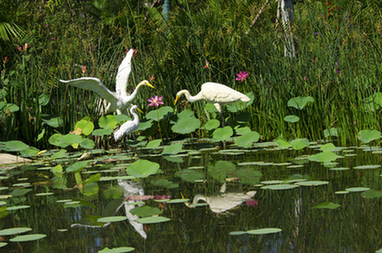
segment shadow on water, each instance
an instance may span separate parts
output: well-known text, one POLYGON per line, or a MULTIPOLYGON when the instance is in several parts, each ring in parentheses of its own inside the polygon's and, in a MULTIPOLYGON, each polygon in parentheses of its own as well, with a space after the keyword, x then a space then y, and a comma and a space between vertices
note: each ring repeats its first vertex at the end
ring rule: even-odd
POLYGON ((0 252, 97 252, 105 248, 132 247, 138 252, 373 252, 382 247, 381 196, 381 171, 379 167, 365 168, 359 166, 380 164, 380 154, 358 148, 340 150, 336 163, 324 164, 308 161, 305 157, 314 149, 302 151, 281 150, 270 147, 247 149, 238 149, 231 147, 221 151, 216 145, 206 143, 202 145, 191 144, 186 153, 169 156, 160 156, 156 150, 138 150, 138 158, 160 163, 160 172, 141 179, 133 179, 117 177, 126 175, 125 169, 137 159, 136 154, 104 151, 93 157, 92 162, 82 173, 82 181, 69 173, 52 173, 52 168, 59 164, 66 168, 71 159, 65 159, 22 166, 12 170, 2 170, 0 184, 1 193, 0 228, 28 227, 32 229, 28 234, 45 234, 46 238, 28 242, 13 242, 9 240, 17 235, 2 235, 1 239, 6 245, 0 248, 0 252), (147 208, 158 215, 169 218, 168 222, 144 224, 136 221, 147 208), (245 232, 263 228, 280 228, 281 232, 255 235, 245 232), (97 218, 110 216, 126 217, 122 222, 97 222, 97 218), (276 190, 262 188, 271 185, 285 185, 286 181, 295 188, 276 190), (85 180, 98 173, 105 178, 91 182, 85 180), (308 181, 317 181, 325 183, 304 186, 295 184, 308 181), (97 188, 94 194, 86 194, 86 190, 73 186, 82 184, 89 191, 97 188), (359 189, 344 191, 352 187, 366 187, 372 190, 359 189), (16 210, 8 209, 17 206, 27 206, 16 210))

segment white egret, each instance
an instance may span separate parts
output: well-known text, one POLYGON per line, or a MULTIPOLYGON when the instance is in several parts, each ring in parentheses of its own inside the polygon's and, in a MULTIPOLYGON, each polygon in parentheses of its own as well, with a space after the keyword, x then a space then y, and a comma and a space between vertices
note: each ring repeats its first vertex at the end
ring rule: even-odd
POLYGON ((137 129, 139 125, 139 118, 135 111, 140 109, 135 105, 132 105, 130 109, 130 114, 133 116, 133 120, 131 121, 127 121, 123 124, 121 126, 119 130, 118 130, 114 133, 114 137, 115 141, 117 141, 121 139, 124 135, 127 135, 131 133, 137 129))
POLYGON ((135 49, 130 49, 127 53, 125 57, 119 67, 116 79, 116 92, 113 92, 106 88, 102 82, 98 78, 92 77, 85 77, 69 80, 60 80, 60 82, 69 84, 76 87, 96 92, 101 97, 109 102, 107 109, 111 109, 113 111, 117 111, 118 114, 127 112, 127 109, 129 105, 136 96, 139 88, 144 85, 154 88, 147 80, 140 82, 135 89, 130 95, 127 95, 126 91, 128 79, 131 71, 131 59, 135 52, 135 49))
POLYGON ((233 89, 225 85, 218 83, 210 82, 202 84, 200 92, 196 96, 192 96, 188 90, 182 90, 177 93, 174 104, 176 103, 180 96, 184 94, 186 98, 189 102, 194 102, 204 100, 210 103, 212 102, 221 115, 223 122, 223 127, 225 124, 225 119, 223 115, 221 105, 225 104, 229 104, 238 101, 246 102, 250 101, 250 98, 244 94, 233 89))

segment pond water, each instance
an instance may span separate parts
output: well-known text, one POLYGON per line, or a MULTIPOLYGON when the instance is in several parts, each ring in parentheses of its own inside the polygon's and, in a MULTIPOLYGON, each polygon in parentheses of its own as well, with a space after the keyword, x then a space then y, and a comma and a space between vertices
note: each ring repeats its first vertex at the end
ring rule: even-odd
POLYGON ((43 160, 9 170, 3 167, 0 177, 0 220, 1 252, 97 252, 107 248, 126 252, 131 249, 135 252, 374 252, 382 247, 381 196, 381 150, 376 147, 362 147, 336 148, 333 152, 339 156, 334 162, 325 164, 308 160, 308 155, 315 154, 320 146, 315 143, 301 150, 281 149, 275 147, 274 143, 263 143, 246 150, 227 145, 225 150, 218 148, 219 144, 204 143, 183 146, 183 152, 168 156, 161 155, 161 149, 138 149, 134 152, 118 150, 95 150, 87 162, 76 162, 80 154, 52 159, 53 151, 46 153, 43 160), (141 175, 133 169, 137 168, 146 171, 141 175), (18 232, 14 232, 15 228, 25 228, 18 232))

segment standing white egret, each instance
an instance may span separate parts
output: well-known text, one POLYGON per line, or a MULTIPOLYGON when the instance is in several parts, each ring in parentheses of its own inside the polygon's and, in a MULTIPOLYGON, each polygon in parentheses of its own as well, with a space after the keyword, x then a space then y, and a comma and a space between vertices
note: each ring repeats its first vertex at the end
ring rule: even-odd
POLYGON ((123 124, 121 126, 114 134, 114 137, 115 141, 119 141, 124 135, 127 135, 131 133, 137 129, 139 125, 139 118, 135 110, 139 110, 139 109, 136 105, 132 105, 130 109, 130 113, 133 117, 133 120, 131 121, 127 121, 123 124))
POLYGON ((180 96, 184 94, 186 98, 189 102, 194 102, 204 100, 210 103, 212 102, 221 115, 223 122, 223 127, 225 124, 225 119, 223 115, 221 105, 225 104, 229 104, 238 101, 246 102, 250 101, 250 98, 244 94, 233 89, 225 85, 218 83, 210 82, 202 84, 200 92, 196 96, 192 96, 188 90, 182 90, 177 93, 174 104, 176 103, 180 96))
POLYGON ((111 91, 103 85, 103 84, 98 78, 92 77, 84 77, 76 79, 68 80, 60 80, 60 82, 69 84, 76 87, 96 92, 101 97, 109 102, 107 109, 111 109, 113 111, 117 111, 118 114, 127 112, 127 109, 129 105, 136 96, 139 88, 144 85, 154 88, 147 80, 140 82, 135 89, 130 95, 127 95, 126 91, 128 79, 131 71, 131 59, 135 52, 135 49, 130 49, 127 53, 125 57, 119 67, 116 79, 116 92, 111 91))

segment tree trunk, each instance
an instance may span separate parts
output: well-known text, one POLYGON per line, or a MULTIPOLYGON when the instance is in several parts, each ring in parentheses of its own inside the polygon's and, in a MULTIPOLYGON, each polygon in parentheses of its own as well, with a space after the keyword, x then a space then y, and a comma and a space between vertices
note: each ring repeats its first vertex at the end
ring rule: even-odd
POLYGON ((294 0, 278 0, 278 7, 279 5, 278 14, 278 19, 280 14, 282 22, 284 33, 284 37, 285 41, 284 48, 284 56, 287 57, 294 58, 296 54, 295 52, 295 48, 293 34, 291 29, 294 18, 294 0))

